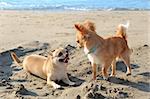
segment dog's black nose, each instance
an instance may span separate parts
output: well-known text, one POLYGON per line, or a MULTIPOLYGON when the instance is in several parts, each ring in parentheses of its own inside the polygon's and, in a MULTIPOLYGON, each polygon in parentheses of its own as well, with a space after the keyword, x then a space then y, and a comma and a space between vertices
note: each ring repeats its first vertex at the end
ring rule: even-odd
POLYGON ((66 47, 66 53, 68 53, 68 49, 66 47))

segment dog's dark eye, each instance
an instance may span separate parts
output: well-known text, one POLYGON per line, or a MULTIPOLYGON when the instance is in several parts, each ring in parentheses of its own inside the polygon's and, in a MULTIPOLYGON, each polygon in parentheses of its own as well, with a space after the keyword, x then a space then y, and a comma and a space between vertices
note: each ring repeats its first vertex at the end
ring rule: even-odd
POLYGON ((63 54, 61 51, 58 55, 58 57, 62 56, 63 54))
POLYGON ((78 43, 79 43, 79 40, 75 41, 78 43))

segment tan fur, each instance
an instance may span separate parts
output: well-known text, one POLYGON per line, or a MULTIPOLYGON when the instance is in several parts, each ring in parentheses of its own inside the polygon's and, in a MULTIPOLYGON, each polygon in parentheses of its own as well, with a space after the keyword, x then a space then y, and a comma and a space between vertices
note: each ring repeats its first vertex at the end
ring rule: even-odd
POLYGON ((115 76, 116 72, 115 73, 116 67, 116 59, 117 57, 122 58, 127 66, 127 73, 125 74, 129 75, 131 74, 130 57, 131 50, 129 48, 127 44, 126 35, 126 31, 124 31, 125 27, 122 26, 118 28, 119 33, 118 31, 116 34, 116 36, 110 37, 105 39, 98 35, 97 35, 95 31, 93 31, 85 26, 84 24, 78 24, 80 23, 76 24, 75 25, 76 30, 77 28, 76 40, 78 44, 80 47, 84 47, 84 51, 87 55, 92 65, 93 69, 93 78, 95 81, 96 77, 96 64, 102 64, 102 74, 105 79, 107 79, 108 76, 107 71, 110 66, 112 66, 112 71, 111 76, 115 76), (89 53, 94 46, 96 50, 93 52, 89 53))
MULTIPOLYGON (((25 70, 30 73, 40 77, 44 79, 47 79, 47 84, 51 85, 55 88, 59 88, 62 87, 54 82, 56 80, 61 80, 66 83, 70 85, 73 85, 74 83, 75 82, 71 82, 68 78, 67 73, 67 63, 59 62, 58 60, 60 57, 59 58, 58 55, 61 51, 63 54, 61 57, 66 58, 65 57, 66 53, 65 49, 61 48, 57 49, 52 53, 53 54, 46 57, 39 55, 35 55, 33 54, 26 57, 25 58, 23 61, 22 65, 24 70, 25 70)), ((11 54, 12 58, 17 65, 21 65, 21 61, 18 59, 17 55, 13 52, 11 52, 11 54)))
POLYGON ((127 22, 124 26, 124 24, 119 24, 117 28, 116 35, 117 36, 119 36, 125 39, 126 40, 127 40, 127 36, 126 33, 130 23, 129 22, 128 20, 127 22))
POLYGON ((126 32, 125 34, 126 31, 124 27, 120 25, 119 25, 117 29, 116 35, 122 37, 122 38, 127 39, 126 32))

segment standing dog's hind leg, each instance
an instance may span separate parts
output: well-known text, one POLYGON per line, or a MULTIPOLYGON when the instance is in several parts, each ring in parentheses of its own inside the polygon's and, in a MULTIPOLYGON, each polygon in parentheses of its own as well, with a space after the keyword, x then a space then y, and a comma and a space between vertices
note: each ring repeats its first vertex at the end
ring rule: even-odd
POLYGON ((110 76, 113 77, 116 75, 116 59, 114 59, 111 64, 112 68, 112 71, 110 76))

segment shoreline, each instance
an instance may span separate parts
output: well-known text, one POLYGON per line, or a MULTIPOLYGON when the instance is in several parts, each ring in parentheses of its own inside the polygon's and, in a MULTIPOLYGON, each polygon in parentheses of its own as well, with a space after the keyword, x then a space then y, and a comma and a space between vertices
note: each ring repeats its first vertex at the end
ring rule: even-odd
POLYGON ((67 12, 94 12, 107 11, 105 12, 109 11, 107 12, 111 11, 109 12, 122 11, 134 11, 132 12, 137 11, 148 11, 149 13, 150 9, 135 9, 137 8, 133 9, 113 9, 109 8, 111 9, 106 9, 92 10, 64 10, 66 9, 62 10, 64 9, 60 10, 56 10, 58 9, 52 10, 47 10, 49 9, 45 10, 41 10, 35 9, 36 10, 32 9, 0 9, 0 13, 2 11, 12 11, 25 12, 49 12, 54 13, 67 12))

